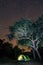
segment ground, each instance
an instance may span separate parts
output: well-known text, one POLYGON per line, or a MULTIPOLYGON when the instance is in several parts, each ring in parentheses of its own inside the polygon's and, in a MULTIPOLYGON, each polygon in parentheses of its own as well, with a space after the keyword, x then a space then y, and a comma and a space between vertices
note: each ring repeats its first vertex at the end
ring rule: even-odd
POLYGON ((35 62, 31 61, 29 62, 19 62, 7 63, 0 63, 0 65, 43 65, 43 63, 39 62, 35 62))

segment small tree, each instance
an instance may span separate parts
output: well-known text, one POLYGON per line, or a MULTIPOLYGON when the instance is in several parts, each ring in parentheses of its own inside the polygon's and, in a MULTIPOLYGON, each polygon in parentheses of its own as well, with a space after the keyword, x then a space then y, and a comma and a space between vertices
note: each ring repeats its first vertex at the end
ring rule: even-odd
MULTIPOLYGON (((26 40, 27 38, 28 42, 27 43, 23 43, 22 45, 26 45, 32 47, 33 51, 33 54, 35 60, 35 51, 36 51, 39 58, 41 61, 41 57, 40 54, 38 50, 38 46, 42 40, 41 37, 42 39, 41 34, 41 30, 40 32, 40 36, 39 34, 39 30, 37 24, 37 23, 32 23, 30 20, 22 19, 21 20, 17 22, 12 26, 9 28, 11 34, 8 35, 8 36, 10 40, 14 38, 17 38, 19 40, 25 39, 26 40)), ((39 29, 41 27, 41 23, 40 25, 39 29)), ((38 24, 38 25, 39 25, 40 24, 38 24)), ((21 43, 20 42, 20 44, 21 44, 21 43)))

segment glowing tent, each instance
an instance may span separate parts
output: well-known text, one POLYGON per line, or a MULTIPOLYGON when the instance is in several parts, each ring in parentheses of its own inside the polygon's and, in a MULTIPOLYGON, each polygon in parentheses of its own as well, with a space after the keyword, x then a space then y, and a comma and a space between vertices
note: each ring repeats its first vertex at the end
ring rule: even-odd
POLYGON ((18 61, 29 61, 31 59, 29 57, 24 55, 20 55, 18 58, 18 61))

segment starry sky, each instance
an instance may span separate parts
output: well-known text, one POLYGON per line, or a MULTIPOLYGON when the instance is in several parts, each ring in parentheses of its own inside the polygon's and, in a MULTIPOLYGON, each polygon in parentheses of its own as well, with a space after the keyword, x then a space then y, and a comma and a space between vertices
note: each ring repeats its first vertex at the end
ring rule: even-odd
POLYGON ((0 38, 6 38, 6 34, 10 33, 7 31, 9 31, 8 28, 11 24, 12 26, 14 22, 18 20, 22 17, 30 19, 33 21, 37 20, 37 18, 43 14, 43 0, 0 0, 0 38))

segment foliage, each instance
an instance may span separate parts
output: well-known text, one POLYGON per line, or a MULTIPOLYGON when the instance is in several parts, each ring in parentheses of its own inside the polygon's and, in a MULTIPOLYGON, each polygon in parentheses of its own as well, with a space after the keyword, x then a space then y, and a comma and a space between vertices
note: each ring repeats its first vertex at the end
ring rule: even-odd
POLYGON ((22 54, 22 50, 19 50, 21 49, 17 47, 19 46, 16 46, 13 48, 11 43, 7 42, 4 42, 4 40, 0 39, 0 57, 1 59, 6 58, 7 59, 8 58, 17 60, 17 59, 20 54, 21 52, 22 54), (19 53, 18 54, 18 52, 19 52, 19 53))
POLYGON ((10 32, 9 36, 8 34, 9 39, 13 40, 11 39, 16 38, 19 40, 23 40, 22 39, 24 40, 19 44, 26 45, 32 47, 33 51, 33 55, 35 59, 35 51, 36 51, 39 58, 40 60, 41 58, 41 57, 39 53, 38 48, 40 46, 37 46, 41 43, 43 43, 43 16, 40 17, 42 18, 40 18, 34 23, 33 23, 29 20, 23 19, 23 18, 19 21, 14 24, 14 25, 9 28, 10 32), (25 40, 25 44, 24 42, 25 40), (27 39, 28 39, 28 40, 27 41, 27 39))
POLYGON ((32 32, 32 26, 31 21, 30 20, 26 20, 22 18, 21 20, 17 22, 12 26, 9 27, 9 30, 11 34, 8 35, 9 40, 10 39, 15 38, 15 37, 19 39, 20 38, 24 36, 29 36, 30 32, 32 32), (28 31, 29 29, 30 31, 28 31), (31 30, 30 30, 30 29, 31 29, 31 30))

